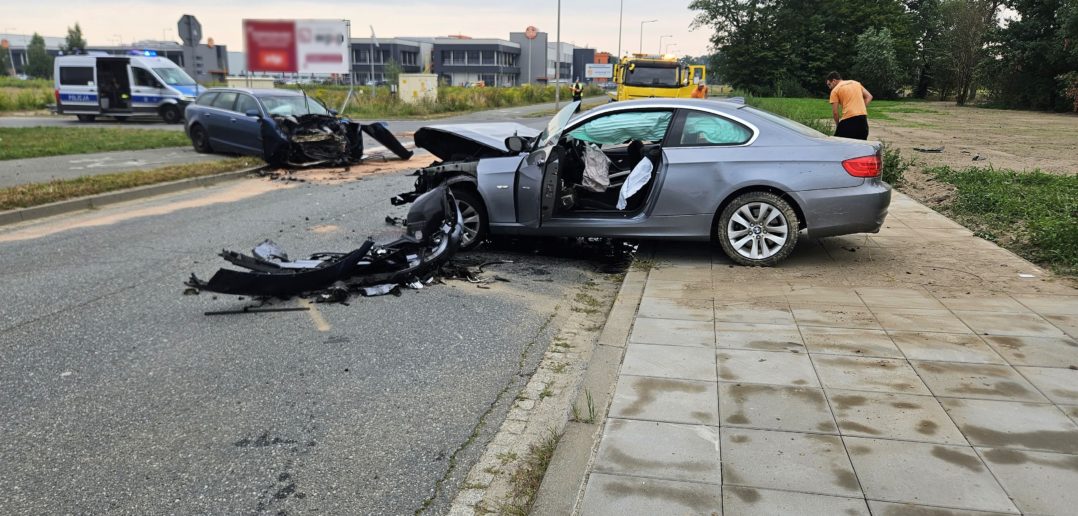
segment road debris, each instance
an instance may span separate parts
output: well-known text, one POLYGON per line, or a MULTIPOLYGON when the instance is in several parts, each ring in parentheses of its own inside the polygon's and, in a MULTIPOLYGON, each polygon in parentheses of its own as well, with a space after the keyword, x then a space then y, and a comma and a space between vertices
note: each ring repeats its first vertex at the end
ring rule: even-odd
POLYGON ((942 153, 946 147, 941 146, 939 147, 913 147, 914 151, 925 153, 942 153))

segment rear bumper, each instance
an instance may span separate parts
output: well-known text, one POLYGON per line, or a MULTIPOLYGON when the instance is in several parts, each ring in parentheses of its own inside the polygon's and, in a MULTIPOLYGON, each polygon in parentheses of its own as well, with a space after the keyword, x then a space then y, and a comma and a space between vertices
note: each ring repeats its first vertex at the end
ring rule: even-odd
POLYGON ((808 236, 814 238, 859 233, 875 233, 880 230, 887 215, 892 193, 891 186, 879 179, 871 179, 856 187, 796 192, 805 216, 808 236))

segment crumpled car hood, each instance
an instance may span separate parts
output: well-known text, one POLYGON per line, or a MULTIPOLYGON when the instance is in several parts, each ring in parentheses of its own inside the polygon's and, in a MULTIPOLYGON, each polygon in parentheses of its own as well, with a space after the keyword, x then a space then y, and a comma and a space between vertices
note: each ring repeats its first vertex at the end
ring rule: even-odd
POLYGON ((474 160, 487 157, 502 157, 510 154, 504 143, 507 137, 515 135, 531 138, 537 136, 541 131, 518 123, 505 123, 450 124, 427 126, 418 130, 414 136, 416 146, 425 149, 444 161, 474 160))

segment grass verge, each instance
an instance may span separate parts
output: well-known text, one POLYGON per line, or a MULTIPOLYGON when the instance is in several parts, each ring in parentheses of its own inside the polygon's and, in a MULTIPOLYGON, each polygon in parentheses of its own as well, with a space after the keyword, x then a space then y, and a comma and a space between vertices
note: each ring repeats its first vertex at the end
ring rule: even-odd
POLYGON ((511 475, 510 481, 512 490, 509 501, 502 509, 501 513, 513 516, 524 516, 530 513, 544 476, 561 437, 552 429, 539 443, 533 444, 529 447, 529 453, 523 459, 522 463, 511 475))
POLYGON ((137 150, 190 145, 190 141, 182 131, 108 128, 48 127, 27 127, 25 128, 0 128, 0 161, 7 160, 48 156, 81 154, 125 150, 137 150))
POLYGON ((34 206, 91 195, 121 190, 136 187, 238 170, 259 165, 261 160, 249 157, 240 157, 200 163, 167 166, 148 170, 89 176, 73 179, 23 185, 0 189, 0 211, 34 206))
MULTIPOLYGON (((769 97, 753 97, 745 94, 746 102, 756 107, 799 121, 804 119, 825 120, 830 120, 832 116, 831 107, 826 98, 791 98, 769 97)), ((879 120, 892 121, 896 120, 891 114, 898 113, 939 113, 915 100, 873 100, 868 107, 870 120, 879 120)))
POLYGON ((938 206, 939 209, 975 232, 978 236, 997 243, 1023 257, 1068 276, 1078 276, 1078 175, 1055 175, 1039 171, 1025 172, 987 168, 970 168, 959 171, 946 167, 927 168, 926 173, 938 180, 955 186, 956 192, 952 199, 938 206))

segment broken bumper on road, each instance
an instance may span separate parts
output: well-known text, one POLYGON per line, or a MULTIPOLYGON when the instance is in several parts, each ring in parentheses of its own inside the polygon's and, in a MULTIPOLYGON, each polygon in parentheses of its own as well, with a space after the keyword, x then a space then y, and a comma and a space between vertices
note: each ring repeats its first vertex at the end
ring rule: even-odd
POLYGON ((309 167, 322 165, 335 166, 348 166, 362 161, 364 149, 362 133, 366 133, 402 159, 410 159, 413 154, 389 130, 385 123, 361 124, 352 120, 331 115, 310 114, 298 116, 275 116, 261 120, 261 133, 263 145, 263 159, 271 166, 281 168, 309 167))
POLYGON ((369 238, 360 248, 347 253, 318 253, 305 260, 292 261, 280 247, 268 240, 258 246, 248 255, 227 250, 220 253, 221 257, 244 270, 219 269, 207 282, 192 274, 185 285, 203 291, 258 297, 288 297, 318 292, 329 288, 377 292, 386 288, 370 290, 370 287, 413 283, 433 274, 456 253, 462 238, 462 217, 448 188, 440 186, 416 199, 405 220, 406 232, 400 239, 384 244, 377 244, 369 238))

